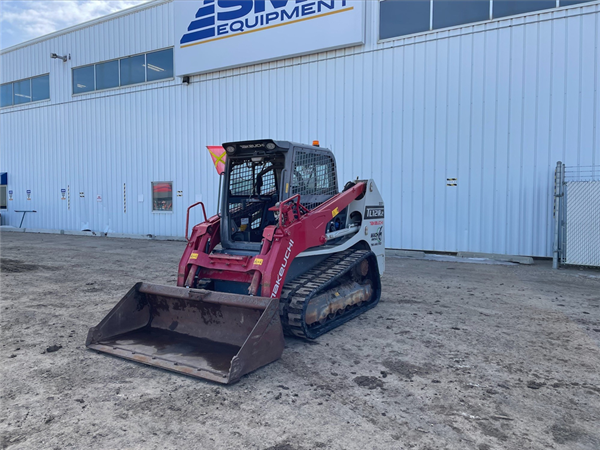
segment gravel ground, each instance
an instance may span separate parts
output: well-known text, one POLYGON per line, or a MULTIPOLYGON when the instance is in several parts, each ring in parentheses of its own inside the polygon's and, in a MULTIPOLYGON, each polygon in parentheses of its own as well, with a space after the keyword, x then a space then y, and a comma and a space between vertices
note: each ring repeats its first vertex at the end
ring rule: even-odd
POLYGON ((1 252, 0 447, 14 449, 268 449, 272 450, 329 449, 600 449, 600 271, 552 270, 548 261, 537 261, 534 266, 472 264, 388 257, 381 303, 377 308, 311 343, 288 338, 282 359, 249 375, 233 386, 220 386, 86 350, 84 344, 89 326, 96 325, 137 280, 175 285, 177 265, 185 243, 176 242, 4 232, 1 237, 1 252))

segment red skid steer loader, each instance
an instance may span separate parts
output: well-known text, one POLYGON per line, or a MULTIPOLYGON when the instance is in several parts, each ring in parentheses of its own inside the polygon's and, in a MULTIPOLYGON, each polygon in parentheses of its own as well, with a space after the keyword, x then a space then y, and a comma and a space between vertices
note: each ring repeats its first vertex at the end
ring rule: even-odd
POLYGON ((262 140, 222 144, 227 154, 219 215, 208 218, 193 228, 186 247, 179 265, 177 287, 137 283, 97 326, 89 330, 86 346, 92 349, 157 367, 226 384, 236 382, 241 376, 280 358, 284 348, 284 334, 306 339, 313 339, 376 306, 381 294, 380 276, 384 269, 384 206, 379 192, 373 180, 349 181, 339 193, 335 159, 328 149, 283 141, 262 140))

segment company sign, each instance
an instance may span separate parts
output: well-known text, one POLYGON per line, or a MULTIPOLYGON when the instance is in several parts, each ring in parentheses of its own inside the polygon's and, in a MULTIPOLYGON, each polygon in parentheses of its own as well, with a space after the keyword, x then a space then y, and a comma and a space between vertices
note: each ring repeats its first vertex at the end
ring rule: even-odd
POLYGON ((355 45, 364 44, 364 0, 219 0, 185 1, 175 1, 175 68, 177 76, 181 76, 235 67, 355 45))

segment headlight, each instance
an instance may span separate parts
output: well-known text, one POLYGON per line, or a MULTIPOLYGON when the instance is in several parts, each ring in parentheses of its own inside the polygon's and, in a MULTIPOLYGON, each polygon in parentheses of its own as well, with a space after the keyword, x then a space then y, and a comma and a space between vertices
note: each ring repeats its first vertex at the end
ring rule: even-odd
POLYGON ((231 154, 235 152, 235 147, 233 146, 227 146, 225 150, 226 150, 226 152, 231 154))
POLYGON ((266 149, 270 150, 274 150, 276 147, 277 146, 273 143, 267 143, 266 145, 266 149))

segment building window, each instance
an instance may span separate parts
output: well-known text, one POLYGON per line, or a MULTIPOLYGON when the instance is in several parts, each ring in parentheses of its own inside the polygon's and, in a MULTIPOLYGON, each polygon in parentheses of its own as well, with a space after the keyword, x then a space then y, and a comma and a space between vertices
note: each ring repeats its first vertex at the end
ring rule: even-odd
POLYGON ((11 106, 13 103, 13 83, 8 83, 0 86, 0 107, 11 106))
POLYGON ((595 0, 560 0, 560 6, 562 7, 574 5, 576 4, 590 2, 595 0))
POLYGON ((119 86, 119 60, 112 61, 103 63, 95 65, 96 77, 96 89, 99 90, 107 89, 117 87, 119 86))
POLYGON ((380 3, 380 39, 384 39, 403 35, 407 35, 430 30, 430 0, 385 0, 380 3))
POLYGON ((433 0, 433 29, 445 28, 463 24, 476 22, 485 21, 490 19, 490 0, 433 0))
POLYGON ((169 212, 173 211, 172 202, 173 202, 172 187, 172 182, 152 182, 152 189, 153 211, 165 212, 169 212))
POLYGON ((90 91, 107 89, 173 78, 173 48, 129 57, 73 69, 73 94, 85 93, 90 91))
POLYGON ((543 0, 380 0, 380 39, 384 39, 403 36, 426 31, 451 27, 531 12, 535 11, 567 6, 593 1, 593 0, 543 0))
POLYGON ((142 83, 146 81, 145 62, 145 55, 139 55, 137 56, 129 57, 120 60, 120 76, 121 86, 142 83))
POLYGON ((49 90, 49 74, 39 76, 1 85, 0 92, 1 94, 0 107, 5 107, 50 99, 49 90))
POLYGON ((0 209, 7 209, 7 186, 5 185, 0 185, 0 209))
POLYGON ((31 102, 31 84, 30 79, 26 79, 28 80, 24 80, 17 82, 13 83, 14 95, 14 104, 21 104, 31 102))
POLYGON ((154 81, 166 78, 173 78, 173 50, 170 49, 146 54, 147 81, 154 81))
POLYGON ((31 80, 32 101, 38 101, 45 100, 50 98, 49 91, 49 75, 46 75, 33 78, 31 80))
POLYGON ((540 10, 548 9, 556 7, 556 0, 493 0, 493 18, 497 18, 510 16, 540 10))
POLYGON ((73 69, 73 93, 75 94, 93 91, 95 89, 94 72, 94 65, 73 69))

